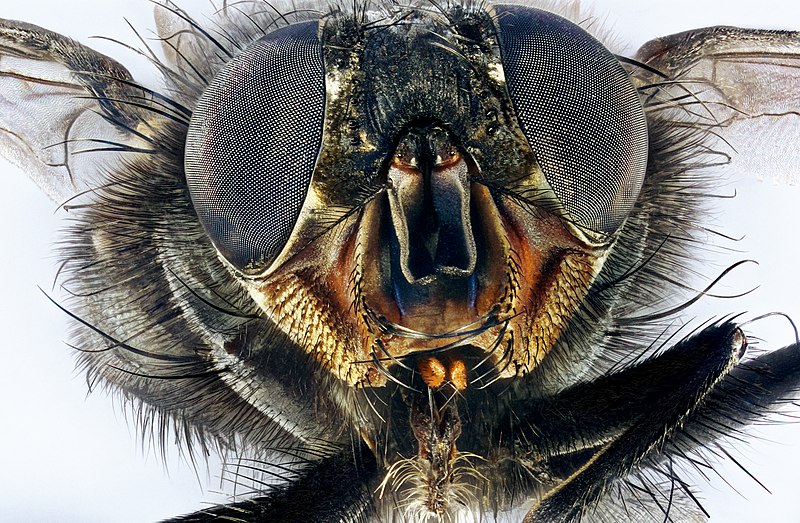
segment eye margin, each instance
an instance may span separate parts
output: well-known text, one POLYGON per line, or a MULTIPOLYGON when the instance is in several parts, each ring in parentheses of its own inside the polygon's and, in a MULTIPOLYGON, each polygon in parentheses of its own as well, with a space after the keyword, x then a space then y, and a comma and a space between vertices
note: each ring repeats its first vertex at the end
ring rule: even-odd
POLYGON ((593 244, 608 243, 635 206, 646 174, 649 149, 649 135, 646 117, 638 91, 615 55, 589 33, 569 20, 550 12, 527 6, 496 5, 494 15, 507 91, 520 127, 539 164, 566 222, 576 234, 593 244), (553 114, 553 108, 564 109, 562 113, 547 119, 540 118, 542 114, 553 114))
POLYGON ((184 160, 186 179, 193 206, 200 222, 215 248, 228 265, 243 275, 252 276, 267 271, 284 250, 300 218, 322 143, 326 98, 323 50, 319 37, 319 20, 311 20, 276 29, 255 41, 221 68, 197 101, 187 133, 184 160))

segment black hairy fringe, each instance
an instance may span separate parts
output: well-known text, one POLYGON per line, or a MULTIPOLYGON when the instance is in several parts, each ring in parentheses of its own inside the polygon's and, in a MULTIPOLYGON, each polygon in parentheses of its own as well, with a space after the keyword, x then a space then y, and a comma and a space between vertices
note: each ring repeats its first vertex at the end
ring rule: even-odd
MULTIPOLYGON (((223 8, 209 31, 172 4, 163 5, 161 15, 172 17, 183 26, 163 40, 176 54, 176 68, 159 59, 143 38, 143 52, 166 79, 167 88, 162 94, 123 77, 95 75, 88 82, 111 85, 127 95, 113 99, 98 93, 97 101, 113 109, 102 116, 148 144, 148 149, 134 149, 118 144, 124 152, 121 166, 107 172, 102 185, 80 194, 64 204, 71 221, 59 246, 63 264, 57 283, 67 296, 64 308, 74 319, 72 338, 91 389, 99 384, 121 394, 124 410, 129 410, 143 439, 153 441, 163 452, 168 442, 177 443, 193 461, 213 451, 270 463, 288 462, 282 480, 295 478, 293 471, 334 452, 340 443, 321 436, 341 433, 340 420, 331 421, 332 429, 323 423, 301 441, 279 421, 268 419, 255 408, 258 384, 243 384, 239 391, 226 380, 234 358, 218 354, 223 349, 233 353, 269 344, 273 360, 282 360, 288 368, 311 369, 315 367, 266 319, 218 258, 194 214, 183 171, 184 144, 192 107, 214 74, 236 52, 273 28, 320 15, 298 7, 294 13, 275 13, 267 2, 253 2, 261 11, 244 15, 242 4, 223 8), (199 39, 188 45, 196 55, 190 60, 180 54, 184 39, 199 39), (133 126, 138 117, 144 125, 133 126)), ((309 412, 323 408, 309 399, 315 396, 291 370, 283 381, 286 396, 309 412)))
MULTIPOLYGON (((725 237, 708 226, 711 201, 722 196, 716 192, 723 182, 713 168, 725 165, 730 158, 725 143, 717 138, 713 107, 706 107, 687 85, 662 76, 654 83, 646 83, 640 90, 648 119, 650 150, 647 173, 637 204, 618 233, 616 242, 586 299, 548 357, 508 394, 533 401, 553 395, 575 383, 587 381, 628 368, 653 357, 699 330, 685 331, 686 324, 679 314, 705 295, 732 270, 749 260, 737 262, 715 276, 696 273, 698 253, 703 251, 709 236, 725 237), (694 289, 684 282, 693 280, 709 282, 705 289, 694 289)), ((757 481, 726 449, 726 441, 745 441, 745 426, 764 420, 767 412, 792 403, 798 392, 796 382, 779 385, 766 364, 744 362, 719 384, 702 405, 655 453, 634 469, 628 477, 610 484, 605 499, 583 514, 593 521, 646 520, 681 521, 697 518, 697 510, 708 516, 693 487, 684 478, 691 472, 708 475, 720 461, 729 459, 757 481)), ((513 497, 524 497, 528 484, 511 479, 506 490, 513 497)), ((623 57, 620 62, 640 68, 643 77, 661 74, 623 57)))

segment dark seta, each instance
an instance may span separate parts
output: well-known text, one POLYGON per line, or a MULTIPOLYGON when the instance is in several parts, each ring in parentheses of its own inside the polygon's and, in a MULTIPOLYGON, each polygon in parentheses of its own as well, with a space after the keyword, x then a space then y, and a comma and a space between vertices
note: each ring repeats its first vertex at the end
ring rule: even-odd
POLYGON ((253 491, 248 498, 179 518, 175 521, 612 521, 701 521, 707 518, 682 474, 701 463, 703 452, 796 397, 800 376, 799 344, 754 355, 736 315, 678 330, 681 312, 704 293, 685 284, 710 198, 720 194, 709 169, 731 161, 732 148, 768 117, 772 128, 797 133, 787 115, 798 110, 799 81, 786 72, 799 65, 800 39, 796 33, 716 27, 652 40, 630 59, 614 55, 579 23, 531 6, 438 3, 270 6, 258 1, 221 9, 211 30, 169 4, 156 9, 164 59, 153 58, 166 83, 158 91, 139 85, 122 65, 57 34, 20 22, 0 22, 3 146, 73 218, 61 247, 60 306, 74 320, 73 342, 90 381, 110 384, 155 424, 154 438, 177 432, 186 448, 220 447, 229 457, 227 475, 253 491), (780 90, 768 88, 775 70, 788 77, 780 90), (53 132, 34 124, 43 113, 53 122, 53 132))

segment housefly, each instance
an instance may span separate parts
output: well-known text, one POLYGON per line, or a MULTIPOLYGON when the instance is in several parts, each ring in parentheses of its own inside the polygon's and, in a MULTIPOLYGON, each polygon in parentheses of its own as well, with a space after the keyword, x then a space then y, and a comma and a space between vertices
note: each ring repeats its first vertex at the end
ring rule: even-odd
MULTIPOLYGON (((766 311, 779 310, 789 312, 791 312, 792 303, 787 306, 782 306, 778 301, 771 301, 764 305, 757 307, 745 306, 737 297, 737 300, 721 300, 721 305, 717 306, 715 304, 715 310, 717 313, 734 311, 740 311, 749 309, 752 310, 766 311)), ((683 29, 689 29, 695 27, 723 22, 723 21, 718 18, 718 19, 695 23, 693 24, 686 20, 681 19, 681 23, 686 22, 681 26, 675 26, 674 29, 660 28, 656 27, 650 32, 642 37, 640 41, 644 41, 650 36, 654 36, 664 34, 668 34, 683 29)), ((41 327, 24 329, 26 335, 20 337, 19 330, 19 324, 13 324, 14 329, 9 329, 8 332, 13 332, 11 339, 15 340, 12 346, 17 350, 14 352, 22 352, 21 347, 31 347, 34 343, 31 339, 33 336, 33 332, 40 329, 41 327)), ((24 13, 18 14, 8 14, 2 13, 2 16, 17 19, 23 19, 50 28, 56 28, 61 34, 77 34, 68 27, 61 28, 54 25, 48 25, 45 21, 40 19, 35 13, 27 15, 24 13)), ((754 26, 767 27, 767 24, 774 26, 784 26, 789 17, 786 17, 786 20, 781 20, 784 16, 780 16, 776 22, 770 24, 769 21, 762 23, 756 23, 754 20, 750 19, 740 23, 750 26, 754 26)), ((47 444, 42 442, 40 442, 35 449, 28 453, 24 453, 26 458, 32 455, 34 460, 36 455, 42 455, 47 444)), ((26 408, 23 412, 27 412, 29 415, 21 419, 28 419, 36 417, 36 415, 30 415, 30 411, 39 408, 34 405, 27 405, 18 401, 12 401, 11 403, 26 408)), ((724 188, 733 186, 723 186, 723 189, 719 189, 721 194, 729 194, 735 191, 737 194, 737 199, 741 200, 747 197, 743 192, 739 190, 739 186, 726 192, 724 188)), ((768 272, 764 266, 764 262, 761 255, 763 251, 759 251, 757 255, 753 254, 748 254, 745 256, 741 256, 735 259, 747 257, 752 257, 757 259, 761 264, 762 269, 758 272, 768 272)), ((28 491, 35 491, 40 490, 34 486, 38 485, 41 480, 41 476, 37 475, 37 479, 27 483, 25 490, 28 491)), ((41 390, 43 386, 40 382, 47 381, 40 378, 34 379, 30 378, 31 374, 26 373, 28 382, 32 381, 37 384, 33 386, 34 390, 41 390)), ((753 471, 758 479, 764 480, 765 473, 762 473, 761 467, 747 467, 753 471)), ((42 429, 42 433, 48 433, 52 439, 52 433, 57 431, 53 431, 52 427, 55 423, 51 420, 49 421, 45 420, 49 429, 42 429)), ((792 455, 791 448, 787 449, 783 449, 780 459, 780 463, 785 463, 786 454, 792 455)), ((159 513, 160 517, 164 517, 177 514, 179 512, 185 511, 188 509, 181 508, 181 509, 167 513, 159 513)), ((740 234, 743 229, 734 229, 733 231, 726 225, 723 230, 727 233, 732 234, 740 234)), ((106 31, 98 29, 97 27, 92 27, 87 29, 87 33, 106 33, 106 31)), ((103 52, 119 58, 113 47, 111 49, 103 48, 103 52)), ((87 45, 97 48, 100 47, 100 42, 94 41, 90 41, 87 45)), ((765 480, 769 488, 774 491, 778 490, 777 486, 765 480)), ((779 498, 778 494, 770 498, 769 504, 774 504, 779 498)), ((623 23, 619 22, 615 28, 618 31, 624 31, 623 23)), ((54 343, 51 342, 49 348, 48 355, 55 351, 54 343)), ((87 436, 85 439, 93 444, 95 440, 95 436, 87 436)), ((40 318, 43 313, 39 312, 35 314, 28 313, 27 316, 33 316, 40 318)), ((15 396, 13 392, 8 392, 5 396, 12 400, 15 396)), ((43 465, 44 469, 49 472, 43 476, 49 476, 51 468, 50 466, 43 465)), ((706 276, 713 273, 715 271, 708 269, 703 271, 706 276)), ((119 504, 114 502, 112 510, 118 510, 119 504)), ((596 9, 598 13, 603 10, 603 6, 599 5, 596 9)), ((750 223, 756 219, 754 218, 748 218, 745 225, 750 223)), ((42 400, 43 404, 48 404, 52 401, 49 397, 46 401, 42 400)), ((740 249, 741 243, 737 244, 733 244, 735 249, 740 249)), ((148 22, 144 22, 140 24, 136 24, 140 27, 146 26, 148 22)), ((41 311, 43 307, 40 305, 34 310, 41 311)), ((632 54, 635 50, 636 46, 633 46, 629 54, 632 54)), ((131 454, 135 454, 129 450, 122 450, 121 452, 127 452, 131 454)), ((661 17, 653 17, 659 19, 659 22, 664 23, 661 17)), ((37 362, 37 366, 43 366, 43 362, 37 362)), ((75 473, 74 467, 70 471, 70 475, 75 473)), ((788 285, 794 282, 789 281, 784 283, 784 285, 788 285)), ((757 191, 761 188, 757 186, 752 190, 757 191)), ((781 273, 783 274, 791 274, 788 270, 781 273)), ((17 369, 21 366, 13 365, 11 367, 17 369)), ((52 294, 49 289, 45 289, 48 294, 52 294)), ((70 480, 69 483, 79 483, 76 481, 70 480)), ((115 495, 109 492, 108 497, 114 496, 115 495)), ((717 514, 720 512, 714 512, 709 509, 712 514, 717 514)), ((730 492, 727 492, 725 496, 730 497, 730 492)), ((639 22, 631 22, 631 25, 635 25, 639 22)), ((67 374, 72 374, 69 370, 64 373, 67 374)), ((791 207, 791 205, 787 205, 783 207, 786 208, 791 207)), ((766 229, 773 226, 770 223, 769 227, 763 227, 766 229)), ((17 410, 11 410, 11 412, 21 412, 17 410)), ((26 388, 32 387, 30 383, 29 383, 26 388)), ((596 18, 599 20, 603 18, 602 16, 596 18)), ((791 223, 791 221, 785 219, 783 220, 791 223)), ((230 483, 226 488, 230 489, 230 483)), ((125 62, 124 58, 119 60, 125 62)), ((704 501, 704 508, 707 504, 704 501)), ((623 37, 627 34, 623 32, 623 37)), ((738 154, 743 154, 740 150, 738 154)), ((757 332, 761 335, 761 330, 757 332)), ((117 36, 116 33, 111 36, 117 36)), ((7 303, 8 303, 8 300, 3 300, 7 303)), ((70 217, 68 213, 66 217, 70 217)), ((704 282, 708 280, 700 280, 704 282)), ((710 298, 706 298, 703 300, 707 300, 710 298)), ((48 323, 46 322, 38 322, 41 323, 48 323)), ((29 459, 24 460, 29 462, 29 459)), ((145 33, 144 36, 148 36, 145 33)), ((770 345, 771 348, 774 345, 770 345)))

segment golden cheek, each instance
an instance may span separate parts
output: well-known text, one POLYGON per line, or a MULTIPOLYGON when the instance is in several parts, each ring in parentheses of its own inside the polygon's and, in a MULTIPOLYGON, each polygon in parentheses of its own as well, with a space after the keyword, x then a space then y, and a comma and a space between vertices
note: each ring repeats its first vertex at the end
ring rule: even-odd
POLYGON ((281 330, 324 368, 351 385, 384 386, 387 372, 407 359, 413 360, 407 368, 417 368, 427 386, 436 389, 446 381, 461 391, 470 383, 523 375, 536 367, 553 347, 579 307, 602 264, 602 257, 579 245, 555 216, 544 214, 534 218, 506 202, 496 206, 484 187, 472 190, 477 211, 484 219, 475 227, 481 249, 473 278, 476 288, 472 294, 463 290, 463 282, 435 281, 425 287, 425 300, 413 306, 398 303, 387 267, 379 204, 368 206, 353 226, 342 229, 339 237, 332 237, 250 288, 251 295, 281 330), (448 352, 443 359, 422 358, 426 353, 448 352), (484 360, 490 371, 473 369, 475 362, 484 360), (479 356, 466 357, 467 350, 479 356))

